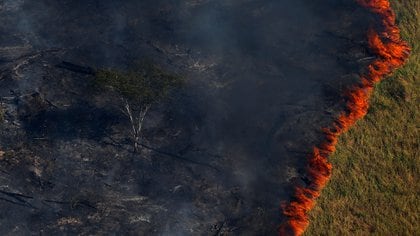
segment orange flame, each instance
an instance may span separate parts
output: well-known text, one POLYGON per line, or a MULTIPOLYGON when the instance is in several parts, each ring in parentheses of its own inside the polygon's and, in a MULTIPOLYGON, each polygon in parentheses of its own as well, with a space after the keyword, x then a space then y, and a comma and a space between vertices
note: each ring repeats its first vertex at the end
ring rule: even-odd
POLYGON ((308 212, 313 208, 316 199, 330 178, 332 167, 328 160, 328 156, 334 152, 339 136, 346 131, 358 120, 362 118, 366 115, 369 106, 368 101, 374 84, 378 82, 385 76, 389 74, 395 69, 403 65, 408 56, 410 50, 406 42, 401 39, 399 30, 395 22, 395 15, 391 8, 389 0, 355 0, 361 5, 369 9, 380 17, 382 21, 382 29, 378 32, 371 29, 368 33, 368 41, 371 51, 376 54, 376 59, 369 65, 366 73, 361 76, 359 84, 352 87, 346 93, 346 111, 341 113, 334 122, 331 127, 323 129, 325 135, 325 139, 318 147, 314 147, 312 154, 308 157, 308 163, 306 169, 310 183, 308 186, 296 186, 293 200, 286 204, 282 204, 283 214, 287 217, 287 221, 280 225, 279 231, 279 235, 302 235, 309 223, 308 212))

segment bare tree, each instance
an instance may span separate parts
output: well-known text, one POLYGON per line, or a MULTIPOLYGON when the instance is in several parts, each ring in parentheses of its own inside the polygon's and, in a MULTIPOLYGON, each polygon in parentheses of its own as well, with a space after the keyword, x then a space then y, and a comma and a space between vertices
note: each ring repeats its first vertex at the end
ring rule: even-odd
POLYGON ((133 68, 126 72, 110 69, 101 69, 96 72, 95 80, 101 86, 112 89, 118 93, 122 102, 121 110, 127 117, 130 123, 133 142, 134 150, 138 152, 140 140, 142 135, 142 129, 146 116, 152 105, 162 100, 169 94, 170 90, 182 84, 183 80, 181 77, 170 74, 166 72, 156 65, 151 63, 143 62, 135 64, 133 68))

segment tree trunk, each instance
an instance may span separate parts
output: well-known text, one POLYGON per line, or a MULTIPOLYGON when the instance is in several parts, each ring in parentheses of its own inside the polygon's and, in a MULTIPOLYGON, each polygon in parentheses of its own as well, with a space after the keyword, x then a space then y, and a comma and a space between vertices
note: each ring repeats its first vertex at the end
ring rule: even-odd
POLYGON ((127 100, 125 99, 124 98, 125 103, 125 107, 124 114, 126 114, 129 119, 131 126, 132 131, 133 141, 134 152, 138 152, 141 135, 143 124, 148 111, 150 109, 151 105, 145 105, 144 108, 141 108, 139 113, 137 117, 134 116, 131 108, 127 100))

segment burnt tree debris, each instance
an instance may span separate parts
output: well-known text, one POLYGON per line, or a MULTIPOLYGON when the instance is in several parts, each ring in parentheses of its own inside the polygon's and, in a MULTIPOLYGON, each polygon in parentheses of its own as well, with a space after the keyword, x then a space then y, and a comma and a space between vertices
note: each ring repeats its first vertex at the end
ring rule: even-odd
POLYGON ((56 65, 56 67, 66 69, 73 72, 78 73, 90 75, 94 75, 93 76, 97 73, 96 72, 93 68, 85 66, 77 65, 73 63, 65 61, 62 61, 62 62, 56 65))

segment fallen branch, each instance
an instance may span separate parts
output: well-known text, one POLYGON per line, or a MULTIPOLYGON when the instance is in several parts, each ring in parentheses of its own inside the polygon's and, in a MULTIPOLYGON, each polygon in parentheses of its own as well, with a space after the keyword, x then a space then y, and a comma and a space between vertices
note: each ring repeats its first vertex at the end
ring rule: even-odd
POLYGON ((219 172, 221 171, 216 167, 210 164, 193 160, 177 155, 166 151, 159 150, 155 148, 148 146, 142 143, 139 143, 139 145, 145 148, 160 154, 171 157, 176 159, 194 164, 201 165, 211 168, 219 172))
POLYGON ((90 75, 95 75, 96 73, 96 72, 93 68, 84 66, 77 65, 73 63, 65 61, 62 61, 60 64, 56 65, 56 67, 64 69, 77 73, 85 74, 90 75))
MULTIPOLYGON (((192 160, 176 154, 161 150, 154 148, 142 143, 138 143, 140 146, 147 149, 165 156, 168 156, 182 161, 187 162, 198 165, 202 165, 208 167, 209 167, 219 172, 221 171, 216 167, 207 163, 196 161, 192 160)), ((124 148, 122 144, 111 137, 112 136, 107 135, 107 139, 108 137, 113 143, 106 142, 105 144, 109 144, 112 145, 117 146, 126 150, 129 150, 125 148, 124 148)))
POLYGON ((29 196, 17 193, 14 193, 6 191, 0 190, 0 193, 16 198, 18 199, 16 200, 23 201, 25 200, 20 199, 20 197, 25 198, 33 199, 33 197, 31 196, 29 196))
POLYGON ((28 205, 21 203, 17 202, 4 198, 0 197, 0 200, 13 204, 21 206, 30 208, 35 209, 36 209, 36 208, 30 205, 28 205))
POLYGON ((19 205, 24 206, 35 209, 37 209, 28 202, 22 199, 23 198, 33 199, 33 197, 17 193, 8 192, 6 191, 0 190, 0 194, 1 193, 5 195, 18 201, 18 202, 13 201, 6 198, 1 198, 0 196, 0 200, 7 201, 7 202, 19 205))

